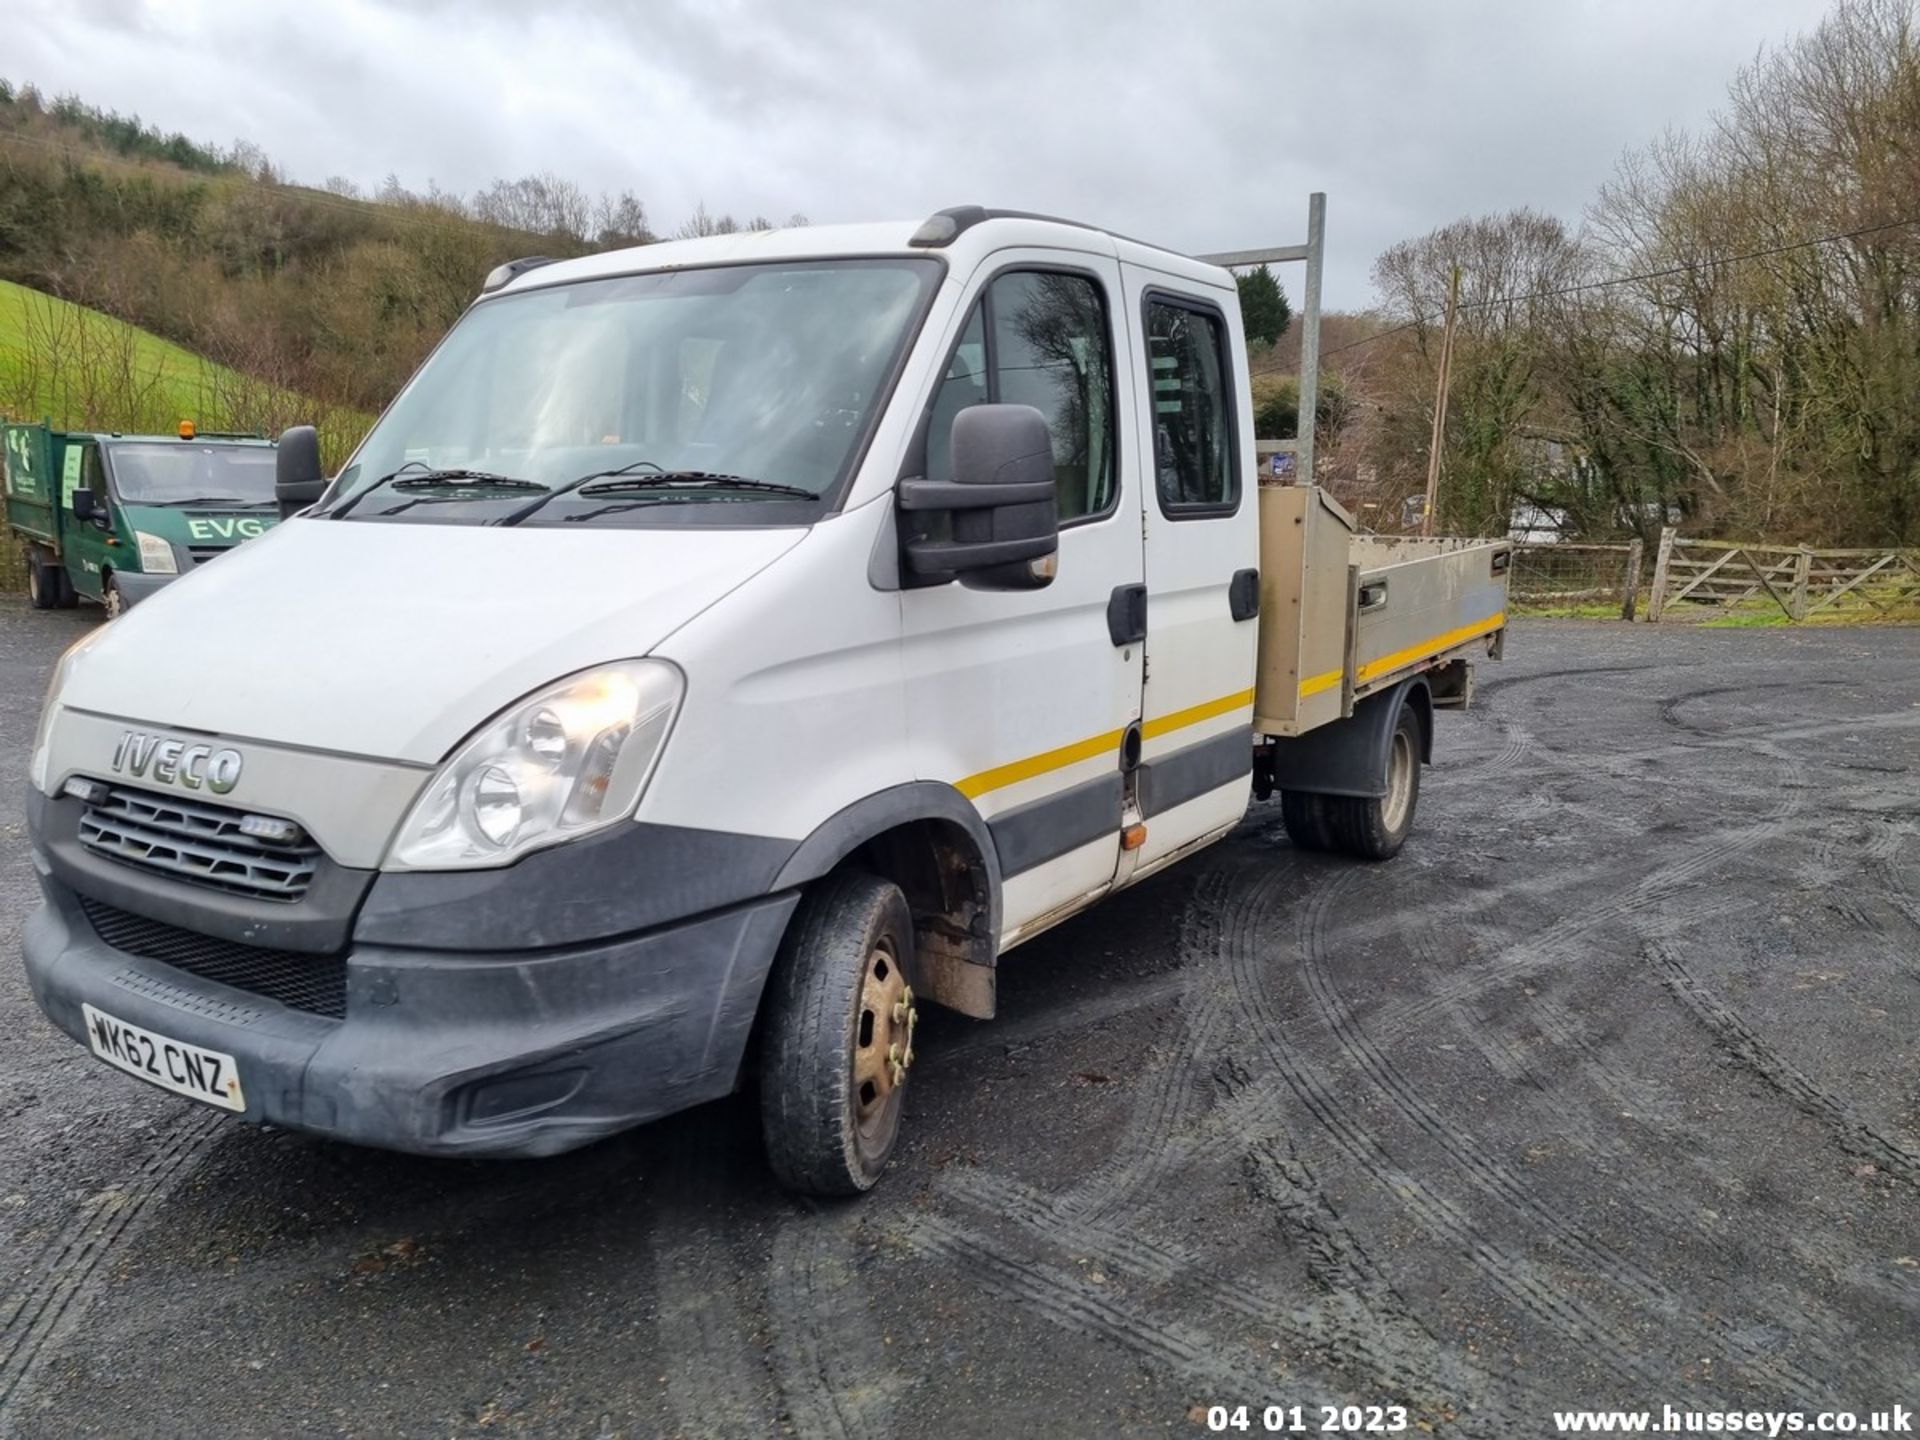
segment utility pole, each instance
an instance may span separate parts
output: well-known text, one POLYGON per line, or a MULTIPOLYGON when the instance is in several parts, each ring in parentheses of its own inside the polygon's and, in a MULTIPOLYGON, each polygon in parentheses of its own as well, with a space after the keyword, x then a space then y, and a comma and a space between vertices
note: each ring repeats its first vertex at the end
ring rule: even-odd
POLYGON ((1422 514, 1420 532, 1423 537, 1432 535, 1444 441, 1450 374, 1456 327, 1458 294, 1461 275, 1460 266, 1452 266, 1436 387, 1437 391, 1430 450, 1424 509, 1422 514))

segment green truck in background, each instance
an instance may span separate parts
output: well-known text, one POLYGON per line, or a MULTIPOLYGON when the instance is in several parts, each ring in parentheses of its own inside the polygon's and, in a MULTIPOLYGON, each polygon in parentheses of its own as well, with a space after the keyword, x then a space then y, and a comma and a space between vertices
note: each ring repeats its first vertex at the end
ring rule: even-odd
POLYGON ((44 424, 0 425, 0 485, 8 530, 24 546, 30 599, 36 608, 72 607, 81 597, 103 604, 111 618, 175 578, 277 523, 274 442, 258 436, 197 433, 191 422, 182 422, 178 436, 63 432, 44 424))

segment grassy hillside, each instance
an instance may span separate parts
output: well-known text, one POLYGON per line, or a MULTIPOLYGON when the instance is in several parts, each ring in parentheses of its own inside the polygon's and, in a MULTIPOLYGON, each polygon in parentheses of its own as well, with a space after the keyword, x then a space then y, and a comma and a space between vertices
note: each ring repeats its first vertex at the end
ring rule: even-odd
MULTIPOLYGON (((24 420, 50 419, 58 428, 170 434, 184 418, 204 429, 275 433, 296 423, 318 423, 329 460, 337 462, 364 432, 372 418, 366 412, 318 403, 289 389, 223 365, 114 317, 17 284, 0 280, 0 417, 24 420)), ((16 546, 0 543, 0 592, 24 587, 16 546)))
POLYGON ((10 282, 0 281, 0 410, 17 420, 50 417, 58 427, 170 429, 183 417, 203 421, 211 396, 236 389, 232 373, 177 345, 105 315, 10 282))

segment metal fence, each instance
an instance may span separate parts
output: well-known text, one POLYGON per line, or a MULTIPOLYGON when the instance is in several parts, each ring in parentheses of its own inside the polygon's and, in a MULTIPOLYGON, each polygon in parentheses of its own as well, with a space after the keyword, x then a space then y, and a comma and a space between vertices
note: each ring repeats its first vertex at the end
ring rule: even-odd
POLYGON ((1663 532, 1657 553, 1647 614, 1651 621, 1753 614, 1757 619, 1783 615, 1788 621, 1920 618, 1920 552, 1895 548, 1829 549, 1683 539, 1671 527, 1663 532))
POLYGON ((1625 619, 1634 618, 1641 582, 1643 547, 1639 540, 1621 544, 1566 543, 1555 541, 1519 542, 1514 545, 1509 584, 1509 605, 1516 612, 1589 614, 1598 617, 1615 614, 1625 619))

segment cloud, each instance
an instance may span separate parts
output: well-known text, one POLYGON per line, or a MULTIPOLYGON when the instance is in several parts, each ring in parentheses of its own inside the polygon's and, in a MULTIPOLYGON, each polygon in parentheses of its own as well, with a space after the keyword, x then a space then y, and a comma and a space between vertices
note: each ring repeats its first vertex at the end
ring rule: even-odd
POLYGON ((840 220, 919 216, 948 204, 976 202, 1069 215, 1181 248, 1203 251, 1299 240, 1310 189, 1329 192, 1328 304, 1365 305, 1372 259, 1388 244, 1470 213, 1527 205, 1574 220, 1626 147, 1706 122, 1738 66, 1820 18, 1814 0, 1573 0, 1349 1, 1332 7, 1258 0, 1179 5, 1171 0, 978 0, 948 6, 871 0, 807 6, 764 0, 632 4, 323 0, 272 8, 240 0, 15 0, 4 73, 213 142, 250 139, 303 181, 341 174, 372 187, 388 176, 470 192, 497 178, 550 169, 595 190, 633 189, 668 228, 703 202, 717 213, 840 220))

